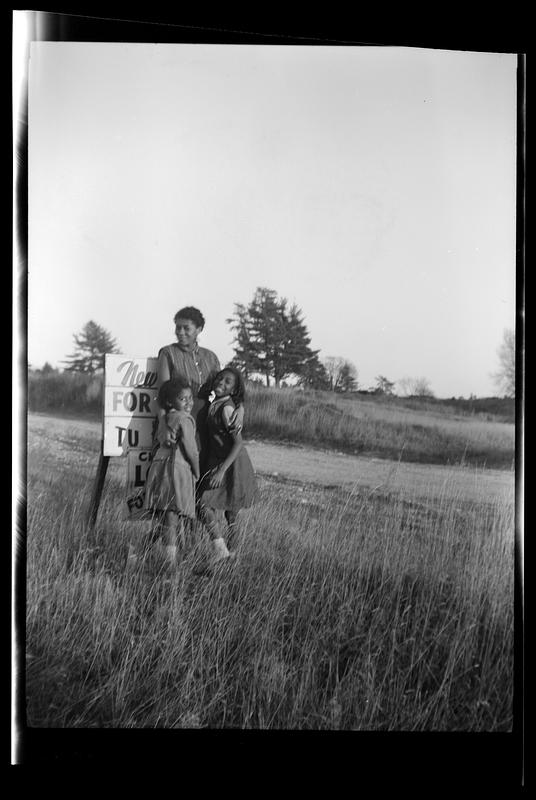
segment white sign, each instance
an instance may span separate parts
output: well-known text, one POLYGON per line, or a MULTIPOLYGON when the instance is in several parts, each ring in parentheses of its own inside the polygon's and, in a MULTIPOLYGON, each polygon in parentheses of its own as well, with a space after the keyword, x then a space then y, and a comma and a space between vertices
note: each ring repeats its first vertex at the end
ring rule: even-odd
POLYGON ((144 511, 143 506, 145 491, 145 484, 151 461, 151 450, 135 448, 128 451, 127 462, 126 505, 126 518, 130 520, 137 520, 147 518, 151 516, 151 512, 144 511))
POLYGON ((125 456, 130 448, 150 448, 153 440, 153 430, 157 413, 156 394, 158 358, 134 358, 123 355, 107 354, 105 360, 104 415, 103 426, 103 456, 125 456))

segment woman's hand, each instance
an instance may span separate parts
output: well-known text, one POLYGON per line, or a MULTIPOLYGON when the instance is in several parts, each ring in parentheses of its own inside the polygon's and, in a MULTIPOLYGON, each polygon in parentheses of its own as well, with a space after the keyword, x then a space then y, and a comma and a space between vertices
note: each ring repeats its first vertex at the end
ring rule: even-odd
POLYGON ((226 470, 220 467, 215 470, 211 475, 209 479, 209 486, 212 490, 220 487, 224 481, 226 470))

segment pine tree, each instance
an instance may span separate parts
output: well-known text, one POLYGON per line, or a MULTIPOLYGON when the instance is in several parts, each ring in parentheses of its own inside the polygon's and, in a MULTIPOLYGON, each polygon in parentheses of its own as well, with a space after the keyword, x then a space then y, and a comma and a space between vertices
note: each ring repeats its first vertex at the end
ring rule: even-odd
MULTIPOLYGON (((310 348, 310 337, 304 322, 301 310, 294 303, 290 308, 285 298, 279 298, 274 290, 258 287, 249 305, 235 304, 235 314, 228 321, 235 333, 235 356, 233 363, 241 367, 247 376, 257 372, 264 375, 268 387, 271 378, 277 387, 284 378, 292 375, 303 376, 307 373, 312 375, 312 367, 314 360, 318 361, 318 352, 310 348)), ((321 365, 315 364, 313 371, 321 369, 321 365)))
POLYGON ((42 373, 40 374, 47 375, 58 371, 47 361, 40 370, 38 370, 42 373))
POLYGON ((235 334, 235 356, 232 363, 241 368, 247 377, 254 373, 259 373, 264 375, 268 386, 270 376, 274 376, 277 355, 274 351, 277 335, 280 325, 279 310, 276 293, 268 289, 257 288, 254 297, 247 307, 242 304, 235 304, 235 313, 233 317, 227 320, 235 334))
POLYGON ((75 351, 63 363, 67 364, 64 370, 77 372, 94 373, 98 370, 104 368, 104 358, 106 353, 119 353, 116 341, 107 330, 90 320, 83 328, 80 334, 73 336, 75 344, 75 351))
POLYGON ((326 390, 330 390, 330 378, 324 366, 315 353, 303 366, 298 384, 302 386, 306 386, 313 389, 326 390))
POLYGON ((245 306, 241 304, 235 304, 235 313, 234 317, 227 320, 235 334, 235 356, 229 364, 242 370, 246 379, 249 379, 251 373, 255 371, 253 355, 250 346, 250 341, 248 316, 248 312, 245 306))

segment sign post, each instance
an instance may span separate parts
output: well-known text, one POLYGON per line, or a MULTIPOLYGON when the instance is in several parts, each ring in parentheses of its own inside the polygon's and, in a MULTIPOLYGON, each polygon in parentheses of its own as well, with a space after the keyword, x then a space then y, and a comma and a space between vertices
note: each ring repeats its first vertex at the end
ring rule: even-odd
POLYGON ((93 528, 96 521, 106 474, 110 457, 127 456, 127 519, 137 519, 141 517, 143 487, 150 462, 153 439, 153 432, 157 414, 158 358, 134 358, 123 355, 105 354, 103 428, 98 466, 88 512, 88 524, 93 528))
POLYGON ((90 502, 88 514, 88 523, 92 529, 95 525, 101 496, 109 460, 109 456, 104 456, 103 452, 102 441, 101 442, 101 451, 99 455, 99 459, 92 496, 90 502))

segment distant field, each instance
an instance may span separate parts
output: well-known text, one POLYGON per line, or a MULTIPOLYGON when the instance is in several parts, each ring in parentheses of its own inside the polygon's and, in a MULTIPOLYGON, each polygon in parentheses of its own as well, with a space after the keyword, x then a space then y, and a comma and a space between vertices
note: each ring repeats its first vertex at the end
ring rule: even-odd
POLYGON ((241 543, 237 560, 210 578, 195 578, 190 568, 207 546, 201 530, 174 583, 164 582, 159 564, 149 552, 132 573, 124 572, 128 544, 136 543, 141 553, 148 523, 131 523, 122 519, 125 459, 112 459, 95 531, 87 529, 85 515, 95 473, 98 439, 95 423, 56 420, 49 426, 30 416, 28 459, 26 686, 28 722, 33 727, 233 728, 395 731, 509 731, 512 727, 513 661, 513 496, 465 494, 463 484, 419 497, 382 486, 327 487, 260 474, 260 501, 241 516, 241 543))
MULTIPOLYGON (((438 401, 366 395, 344 396, 328 392, 267 388, 252 384, 248 389, 245 427, 247 436, 269 440, 296 443, 349 453, 410 462, 445 464, 463 464, 512 470, 514 459, 514 423, 506 421, 513 413, 513 402, 495 398, 471 401, 438 401)), ((99 418, 102 412, 102 378, 65 373, 54 373, 47 376, 31 374, 28 386, 29 408, 34 411, 99 418)))
POLYGON ((404 401, 348 398, 333 393, 267 389, 255 386, 249 391, 246 421, 248 434, 281 441, 295 441, 310 445, 337 449, 344 452, 414 462, 445 464, 466 464, 509 469, 513 468, 515 428, 513 424, 487 419, 480 415, 453 415, 451 409, 437 404, 430 410, 430 404, 424 401, 422 410, 405 408, 404 401))

